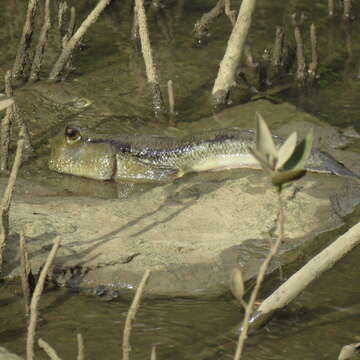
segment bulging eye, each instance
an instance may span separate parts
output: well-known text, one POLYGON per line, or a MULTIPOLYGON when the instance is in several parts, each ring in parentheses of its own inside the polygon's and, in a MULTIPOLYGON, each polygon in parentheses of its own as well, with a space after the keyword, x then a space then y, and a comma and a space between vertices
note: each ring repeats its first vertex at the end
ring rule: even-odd
POLYGON ((71 126, 67 126, 65 130, 65 134, 68 143, 72 143, 76 142, 81 139, 81 136, 80 131, 77 127, 71 126))

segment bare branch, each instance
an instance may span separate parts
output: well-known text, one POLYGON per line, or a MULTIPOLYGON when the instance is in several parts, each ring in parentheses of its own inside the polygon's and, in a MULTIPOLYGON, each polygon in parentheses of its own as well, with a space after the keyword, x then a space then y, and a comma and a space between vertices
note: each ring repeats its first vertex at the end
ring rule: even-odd
POLYGON ((97 5, 83 22, 73 36, 69 40, 66 45, 63 49, 50 74, 49 77, 50 80, 58 80, 59 77, 70 57, 84 35, 92 24, 94 23, 105 8, 110 2, 112 0, 99 0, 97 5))
POLYGON ((17 148, 15 158, 10 175, 7 186, 4 193, 0 206, 0 262, 0 275, 2 271, 3 253, 6 243, 8 237, 9 229, 9 213, 11 202, 12 197, 19 168, 21 166, 23 150, 25 145, 25 139, 21 135, 17 143, 17 148))
POLYGON ((43 291, 44 286, 47 274, 53 262, 59 247, 61 239, 57 238, 54 242, 53 246, 50 252, 42 269, 36 286, 33 294, 30 306, 30 317, 28 329, 27 333, 26 354, 27 354, 26 359, 29 360, 34 360, 34 348, 36 328, 38 315, 38 306, 41 295, 43 291))
POLYGON ((129 360, 129 355, 131 350, 130 341, 130 335, 132 326, 132 322, 136 315, 145 286, 148 279, 150 275, 150 270, 146 270, 140 282, 132 303, 128 312, 125 324, 123 336, 122 353, 122 360, 129 360))

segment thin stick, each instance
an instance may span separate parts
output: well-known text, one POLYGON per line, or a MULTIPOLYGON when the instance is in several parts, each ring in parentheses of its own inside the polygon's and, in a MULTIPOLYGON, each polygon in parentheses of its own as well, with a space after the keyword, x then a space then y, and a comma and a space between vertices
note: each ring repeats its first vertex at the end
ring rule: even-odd
POLYGON ((75 28, 76 14, 76 10, 74 6, 73 5, 70 9, 70 17, 68 25, 66 32, 67 39, 69 39, 73 36, 75 28))
POLYGON ((334 14, 335 5, 334 0, 328 0, 328 14, 329 16, 333 16, 334 14))
MULTIPOLYGON (((13 121, 17 122, 25 141, 25 148, 31 149, 30 136, 27 128, 23 120, 20 115, 16 102, 13 102, 13 104, 7 108, 6 116, 2 125, 1 138, 1 149, 3 152, 1 156, 3 160, 1 160, 0 169, 2 171, 6 171, 8 164, 8 152, 10 132, 10 128, 13 121)), ((12 75, 9 70, 5 75, 5 92, 6 96, 11 97, 13 96, 12 81, 11 80, 12 75)))
POLYGON ((59 3, 58 10, 58 28, 61 34, 62 37, 64 34, 62 30, 64 26, 63 27, 65 15, 66 11, 68 8, 67 2, 65 1, 63 1, 59 3))
POLYGON ((2 273, 3 253, 6 243, 8 237, 9 229, 9 213, 12 196, 15 186, 18 171, 21 165, 23 151, 25 142, 21 134, 17 143, 17 148, 14 162, 11 171, 7 186, 4 193, 0 206, 0 212, 1 210, 0 219, 0 274, 2 273))
POLYGON ((294 299, 310 284, 326 271, 334 266, 334 264, 340 260, 354 248, 360 244, 360 223, 359 222, 342 235, 309 261, 299 270, 295 273, 292 276, 267 298, 261 304, 252 317, 251 327, 255 329, 264 324, 273 313, 281 309, 287 305, 294 299))
POLYGON ((135 0, 135 12, 138 18, 139 34, 141 43, 141 47, 146 69, 147 79, 152 89, 153 97, 153 104, 155 115, 165 112, 164 102, 163 102, 159 84, 156 70, 153 58, 149 35, 146 17, 143 0, 135 0))
POLYGON ((19 79, 25 76, 24 71, 25 66, 28 55, 28 51, 30 47, 32 38, 34 20, 38 4, 38 0, 30 0, 28 6, 27 13, 22 35, 18 47, 16 58, 13 66, 12 75, 15 79, 19 79))
POLYGON ((316 26, 313 24, 311 24, 310 29, 311 50, 312 54, 312 60, 309 65, 308 69, 308 73, 311 80, 313 80, 316 78, 318 66, 317 42, 316 30, 316 26))
POLYGON ((284 216, 282 200, 281 195, 281 191, 279 188, 277 194, 278 192, 279 215, 278 219, 279 229, 279 233, 277 238, 275 242, 271 247, 269 252, 267 256, 261 265, 258 273, 255 286, 251 294, 250 298, 246 307, 240 335, 239 338, 235 355, 233 360, 239 360, 241 356, 247 336, 248 330, 250 325, 249 320, 252 313, 255 302, 262 283, 264 279, 269 265, 271 261, 276 254, 279 248, 283 241, 284 235, 284 216))
MULTIPOLYGON (((0 167, 0 171, 6 172, 8 168, 8 157, 10 137, 11 120, 13 116, 13 109, 10 105, 6 110, 6 114, 2 121, 1 126, 1 152, 0 167)), ((7 97, 12 97, 13 93, 11 85, 11 72, 12 71, 8 70, 5 75, 5 92, 7 97)))
POLYGON ((130 341, 130 335, 132 326, 132 322, 136 315, 145 286, 148 279, 150 275, 150 270, 146 270, 140 282, 132 303, 130 307, 126 318, 123 336, 122 353, 122 360, 129 360, 129 355, 131 350, 130 341))
POLYGON ((151 360, 155 360, 157 359, 156 350, 156 346, 152 346, 151 355, 151 360))
POLYGON ((38 341, 38 345, 44 350, 51 360, 61 360, 61 359, 56 352, 54 348, 45 341, 44 340, 40 338, 38 341))
POLYGON ((250 47, 247 43, 244 47, 244 53, 245 61, 246 65, 252 68, 255 68, 259 66, 259 65, 260 64, 255 61, 254 60, 250 47))
POLYGON ((25 148, 28 149, 32 149, 29 132, 27 127, 22 118, 20 114, 19 109, 15 101, 13 105, 12 104, 13 112, 13 116, 14 120, 18 125, 18 126, 20 129, 25 142, 25 148))
POLYGON ((133 22, 131 32, 131 37, 133 41, 134 41, 136 46, 139 46, 138 50, 139 49, 140 51, 140 39, 139 30, 138 17, 135 11, 134 10, 133 18, 133 22))
POLYGON ((344 8, 344 15, 343 15, 345 19, 350 19, 351 17, 351 9, 352 3, 351 5, 351 0, 344 0, 343 4, 344 8))
POLYGON ((84 344, 82 335, 83 334, 79 333, 77 335, 78 351, 77 360, 84 360, 85 358, 84 344))
POLYGON ((223 12, 225 3, 225 0, 218 0, 218 1, 214 7, 208 12, 204 14, 203 15, 200 20, 199 20, 195 23, 193 32, 195 36, 195 38, 200 40, 201 39, 207 34, 209 25, 223 12))
POLYGON ((273 47, 271 64, 274 69, 275 74, 278 74, 280 69, 283 51, 284 45, 284 31, 281 27, 277 27, 276 29, 276 33, 274 47, 273 47))
MULTIPOLYGON (((76 10, 74 6, 72 6, 70 10, 70 17, 67 29, 62 39, 62 47, 64 48, 67 44, 69 40, 73 35, 75 28, 76 14, 76 10)), ((71 54, 63 69, 63 77, 65 78, 71 72, 72 68, 72 60, 73 54, 71 54)))
POLYGON ((174 115, 175 114, 174 105, 174 96, 173 85, 173 81, 171 80, 169 80, 167 84, 168 86, 168 93, 169 107, 169 111, 170 115, 174 115))
POLYGON ((63 49, 50 74, 49 77, 50 80, 58 80, 59 77, 74 50, 81 40, 84 35, 92 24, 94 23, 105 8, 110 2, 112 0, 99 0, 97 5, 83 22, 73 36, 69 40, 66 45, 63 49))
POLYGON ((46 0, 44 10, 44 22, 41 31, 36 49, 34 58, 32 62, 32 65, 29 78, 30 81, 34 82, 39 80, 39 74, 42 63, 43 56, 46 43, 49 31, 51 26, 50 13, 50 0, 46 0))
POLYGON ((224 6, 225 10, 225 14, 227 15, 230 20, 232 24, 232 26, 235 26, 236 20, 236 11, 232 10, 231 11, 231 6, 230 1, 232 0, 225 0, 224 6))
POLYGON ((28 258, 28 254, 26 244, 25 237, 23 233, 20 233, 20 249, 21 271, 21 283, 24 300, 25 312, 26 317, 28 320, 30 313, 30 306, 31 296, 29 284, 29 280, 30 267, 28 258))
POLYGON ((214 105, 217 106, 225 104, 227 96, 231 86, 234 84, 236 71, 243 51, 249 29, 250 28, 252 15, 255 9, 256 4, 256 0, 243 0, 240 9, 237 20, 230 37, 228 43, 225 54, 220 64, 219 71, 212 90, 212 96, 214 105))
POLYGON ((1 93, 0 94, 0 111, 4 110, 5 109, 12 105, 14 103, 14 99, 11 97, 9 97, 1 93))
POLYGON ((38 315, 38 305, 44 286, 47 274, 59 248, 61 239, 57 238, 54 242, 53 246, 50 252, 42 269, 36 286, 33 294, 30 306, 30 317, 27 335, 26 354, 27 354, 26 359, 29 360, 34 360, 34 348, 36 328, 38 315))
POLYGON ((304 83, 305 82, 306 74, 305 70, 306 66, 305 63, 305 59, 303 51, 303 43, 299 26, 302 22, 303 14, 301 20, 298 22, 296 22, 296 14, 293 14, 292 17, 294 29, 294 33, 296 44, 297 69, 296 78, 300 85, 304 83))

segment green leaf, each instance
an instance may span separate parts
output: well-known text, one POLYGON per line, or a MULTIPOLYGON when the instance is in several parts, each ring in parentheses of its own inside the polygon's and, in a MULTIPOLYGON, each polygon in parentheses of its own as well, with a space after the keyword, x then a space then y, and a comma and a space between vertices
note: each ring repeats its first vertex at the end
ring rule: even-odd
POLYGON ((278 160, 276 165, 276 169, 280 169, 287 161, 291 156, 293 153, 296 146, 297 139, 297 135, 294 131, 286 140, 282 145, 279 150, 278 153, 278 160))
POLYGON ((14 102, 13 98, 8 97, 5 95, 0 93, 0 111, 5 109, 13 104, 14 102))
POLYGON ((268 162, 271 168, 274 168, 278 155, 271 133, 265 121, 260 113, 256 112, 256 148, 257 152, 261 154, 265 159, 268 159, 268 162))
POLYGON ((265 171, 271 176, 273 172, 273 168, 270 165, 267 159, 263 157, 264 156, 257 151, 258 150, 252 149, 250 147, 249 151, 253 156, 260 164, 264 171, 265 171))
POLYGON ((305 168, 304 167, 304 165, 309 156, 310 155, 313 141, 313 130, 311 130, 306 136, 296 147, 293 153, 286 163, 283 165, 282 170, 286 171, 305 168))
POLYGON ((282 185, 285 183, 296 180, 302 177, 306 174, 306 170, 302 169, 294 169, 296 170, 285 171, 275 172, 271 178, 272 184, 277 186, 282 185))

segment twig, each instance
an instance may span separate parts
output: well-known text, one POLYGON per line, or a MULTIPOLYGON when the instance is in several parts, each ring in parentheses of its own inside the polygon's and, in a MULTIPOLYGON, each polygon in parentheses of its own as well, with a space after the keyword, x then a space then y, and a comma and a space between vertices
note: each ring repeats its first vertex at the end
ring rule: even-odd
POLYGON ((271 63, 272 67, 273 67, 274 75, 278 75, 279 74, 282 61, 282 56, 284 48, 284 31, 281 27, 277 27, 276 29, 276 33, 274 47, 273 47, 271 63))
POLYGON ((44 22, 41 31, 33 60, 29 78, 30 81, 34 82, 39 80, 39 74, 42 62, 45 47, 49 31, 51 26, 50 13, 50 0, 45 0, 44 17, 44 22))
POLYGON ((62 30, 64 27, 64 20, 66 11, 68 8, 67 2, 65 1, 63 1, 59 3, 58 10, 58 28, 61 34, 61 36, 64 36, 64 34, 62 30))
POLYGON ((53 246, 50 252, 42 269, 36 286, 33 294, 30 306, 30 317, 27 335, 26 354, 27 354, 26 359, 29 360, 34 360, 34 348, 36 328, 38 315, 38 305, 44 286, 47 274, 59 248, 61 239, 57 238, 54 242, 53 246))
POLYGON ((38 3, 38 0, 30 0, 28 6, 26 18, 22 33, 18 47, 16 58, 13 66, 12 75, 15 79, 25 78, 24 69, 28 55, 28 51, 31 44, 33 29, 33 25, 38 3))
POLYGON ((32 149, 31 143, 30 141, 30 137, 28 129, 21 116, 17 105, 15 101, 13 105, 12 104, 13 112, 13 117, 15 121, 20 129, 25 142, 25 149, 32 149))
POLYGON ((4 193, 0 206, 1 215, 0 222, 0 274, 2 273, 3 255, 4 248, 8 237, 9 229, 9 213, 11 202, 12 196, 14 189, 18 171, 21 165, 23 151, 25 142, 21 133, 18 141, 16 153, 13 165, 11 171, 7 186, 4 193))
POLYGON ((225 54, 220 64, 219 71, 212 90, 212 96, 215 107, 225 104, 229 91, 235 80, 235 75, 244 47, 249 29, 251 24, 251 20, 256 4, 256 0, 243 0, 240 9, 237 20, 230 37, 228 43, 225 54))
POLYGON ((308 74, 311 81, 315 80, 316 78, 318 66, 317 42, 316 30, 316 26, 313 24, 311 24, 310 29, 311 50, 312 56, 312 60, 309 65, 308 70, 308 74))
POLYGON ((132 303, 130 307, 126 318, 123 336, 122 353, 122 360, 129 360, 129 355, 131 350, 130 341, 130 335, 132 326, 132 322, 136 315, 145 286, 148 279, 150 275, 150 270, 146 270, 140 282, 132 303))
POLYGON ((351 0, 344 0, 343 3, 344 9, 344 13, 343 15, 344 19, 350 19, 351 17, 351 0))
POLYGON ((252 317, 251 327, 255 329, 264 324, 273 313, 281 309, 287 305, 306 288, 309 284, 315 280, 324 272, 333 267, 335 263, 341 259, 347 254, 356 246, 360 244, 360 222, 351 228, 313 258, 299 270, 294 274, 274 292, 266 299, 261 304, 252 317))
POLYGON ((208 28, 212 21, 218 17, 223 11, 225 3, 225 0, 218 0, 218 1, 214 7, 208 12, 203 15, 200 20, 199 20, 195 23, 193 32, 196 39, 200 41, 206 36, 208 32, 208 28))
POLYGON ((303 50, 303 43, 299 26, 303 21, 303 14, 302 12, 300 21, 296 21, 296 14, 295 12, 292 16, 292 20, 294 28, 294 33, 296 44, 297 69, 296 78, 299 84, 303 85, 306 79, 306 75, 305 68, 306 68, 304 55, 303 50))
POLYGON ((30 267, 29 263, 25 237, 23 233, 20 233, 20 249, 21 271, 21 283, 24 300, 26 318, 28 319, 30 314, 30 309, 31 293, 29 285, 29 281, 30 267))
POLYGON ((0 111, 1 111, 9 107, 14 103, 14 99, 11 97, 9 97, 4 94, 0 93, 0 111))
POLYGON ((334 14, 335 5, 334 0, 328 0, 328 14, 329 16, 333 16, 334 14))
POLYGON ((174 99, 173 80, 169 80, 167 84, 168 88, 168 92, 169 108, 169 113, 170 115, 174 115, 175 114, 174 99))
POLYGON ((151 355, 151 360, 155 360, 157 359, 156 350, 156 346, 152 346, 151 355))
POLYGON ((250 47, 247 43, 244 47, 244 53, 245 61, 246 65, 252 68, 255 68, 259 66, 259 63, 255 61, 252 55, 250 47))
POLYGON ((100 0, 96 6, 83 22, 73 36, 69 40, 66 45, 63 49, 50 74, 49 79, 54 81, 57 80, 64 69, 64 67, 70 58, 71 55, 89 28, 97 19, 101 13, 110 2, 112 0, 100 0))
MULTIPOLYGON (((65 48, 70 38, 73 36, 75 28, 76 16, 76 10, 74 6, 73 5, 70 9, 70 18, 68 24, 67 29, 62 39, 62 48, 65 48)), ((63 78, 66 78, 73 68, 72 66, 72 62, 73 52, 69 57, 68 61, 66 63, 62 72, 63 76, 63 78)))
POLYGON ((281 188, 279 188, 277 192, 278 196, 279 212, 278 220, 279 228, 279 233, 275 243, 271 245, 270 250, 267 256, 261 265, 258 273, 255 286, 250 296, 250 298, 246 307, 240 335, 239 338, 235 355, 233 360, 239 360, 241 356, 247 336, 248 331, 250 324, 249 320, 251 315, 253 311, 254 304, 256 300, 260 287, 264 279, 269 265, 271 261, 276 254, 279 248, 283 241, 284 235, 284 216, 282 200, 281 195, 281 188))
POLYGON ((73 5, 70 9, 70 17, 68 25, 65 36, 69 39, 73 36, 75 28, 76 16, 76 10, 74 6, 73 5))
MULTIPOLYGON (((11 120, 13 116, 13 109, 10 105, 6 110, 6 114, 1 123, 1 152, 0 167, 0 171, 6 172, 8 168, 8 157, 10 137, 11 120)), ((8 70, 5 75, 5 92, 8 97, 12 97, 13 93, 11 85, 11 72, 12 71, 8 70)))
POLYGON ((131 38, 135 43, 136 47, 140 50, 141 46, 140 39, 139 30, 138 17, 136 13, 136 11, 134 11, 133 18, 133 22, 131 32, 131 38))
POLYGON ((153 59, 152 51, 150 43, 149 33, 148 32, 147 23, 143 0, 135 0, 135 12, 138 18, 139 34, 141 43, 141 47, 146 69, 147 79, 152 91, 154 112, 156 116, 161 114, 165 112, 165 108, 159 84, 155 66, 153 59))
POLYGON ((83 334, 79 333, 77 335, 78 351, 77 360, 84 360, 85 358, 84 344, 82 335, 83 334))
MULTIPOLYGON (((1 134, 1 147, 2 153, 0 167, 0 171, 6 171, 8 166, 8 153, 10 137, 10 128, 13 121, 17 122, 25 141, 25 148, 31 149, 30 136, 27 128, 23 120, 20 115, 16 102, 13 102, 13 104, 7 108, 5 117, 4 122, 2 125, 1 134)), ((11 72, 7 71, 5 75, 5 92, 6 96, 11 97, 13 96, 12 81, 11 76, 12 78, 11 72)))
POLYGON ((236 20, 236 11, 232 10, 231 11, 231 6, 230 1, 232 0, 225 0, 224 9, 225 7, 225 13, 228 17, 230 20, 232 24, 232 26, 235 26, 236 20))
POLYGON ((52 346, 47 343, 47 342, 40 338, 38 341, 38 345, 44 350, 51 360, 61 360, 61 359, 56 352, 54 348, 50 347, 52 346))
POLYGON ((358 342, 359 343, 355 343, 347 345, 346 345, 342 348, 340 353, 338 357, 338 360, 349 360, 358 358, 358 356, 360 352, 360 343, 358 342))
POLYGON ((263 53, 262 57, 259 63, 259 89, 260 91, 264 91, 267 87, 271 85, 271 83, 269 79, 269 68, 271 61, 271 54, 269 49, 265 49, 263 53))

